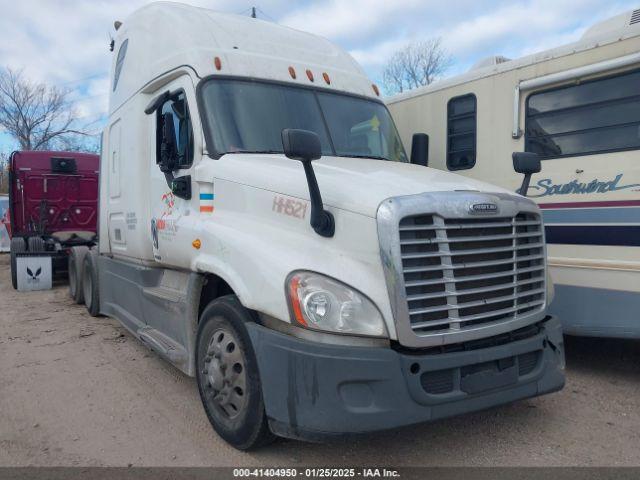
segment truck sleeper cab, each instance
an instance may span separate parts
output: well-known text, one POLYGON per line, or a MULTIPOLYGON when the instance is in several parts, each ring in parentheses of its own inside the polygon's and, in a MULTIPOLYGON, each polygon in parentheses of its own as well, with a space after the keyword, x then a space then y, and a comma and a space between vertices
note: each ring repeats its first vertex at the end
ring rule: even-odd
POLYGON ((432 420, 555 391, 564 385, 563 339, 558 320, 545 313, 550 294, 546 271, 544 233, 538 208, 532 201, 493 186, 409 163, 393 123, 376 90, 351 57, 324 39, 265 22, 162 2, 143 7, 121 24, 115 42, 109 122, 103 137, 99 245, 84 257, 84 298, 90 313, 116 317, 138 338, 186 374, 195 376, 206 413, 218 435, 240 450, 262 445, 275 435, 310 440, 375 431, 432 420), (147 24, 162 34, 150 36, 147 24))

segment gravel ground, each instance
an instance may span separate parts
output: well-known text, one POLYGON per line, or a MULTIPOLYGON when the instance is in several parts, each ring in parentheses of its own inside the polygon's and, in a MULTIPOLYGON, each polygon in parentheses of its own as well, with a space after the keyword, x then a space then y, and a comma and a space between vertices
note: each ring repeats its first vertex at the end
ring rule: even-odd
POLYGON ((567 385, 562 392, 448 420, 369 436, 354 442, 320 445, 281 440, 257 452, 241 453, 227 446, 212 430, 201 407, 195 383, 142 346, 115 319, 90 317, 83 307, 71 303, 64 282, 58 282, 52 291, 18 293, 10 285, 8 255, 1 255, 0 268, 0 466, 128 466, 226 466, 347 465, 432 466, 544 466, 561 465, 640 466, 640 342, 567 337, 567 385))

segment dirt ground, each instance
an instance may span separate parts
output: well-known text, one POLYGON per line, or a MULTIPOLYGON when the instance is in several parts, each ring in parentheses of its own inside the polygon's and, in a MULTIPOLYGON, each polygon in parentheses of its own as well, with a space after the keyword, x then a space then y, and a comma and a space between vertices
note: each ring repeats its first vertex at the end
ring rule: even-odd
POLYGON ((52 291, 18 293, 10 285, 8 255, 0 255, 0 466, 130 466, 275 466, 346 465, 427 466, 462 465, 503 466, 600 465, 605 466, 640 465, 640 342, 597 339, 567 338, 567 385, 562 392, 444 421, 369 436, 355 442, 320 445, 281 440, 257 452, 241 453, 226 445, 211 429, 199 400, 195 381, 183 375, 140 344, 115 319, 93 318, 69 299, 66 285, 60 280, 52 291))

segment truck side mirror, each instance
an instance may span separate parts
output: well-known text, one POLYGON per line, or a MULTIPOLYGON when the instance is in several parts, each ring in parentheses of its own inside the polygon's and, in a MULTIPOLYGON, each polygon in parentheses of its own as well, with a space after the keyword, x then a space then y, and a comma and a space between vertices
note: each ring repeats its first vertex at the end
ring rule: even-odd
POLYGON ((413 135, 412 140, 411 154, 410 163, 413 164, 425 166, 428 166, 428 162, 429 136, 424 133, 417 133, 413 135))
POLYGON ((320 141, 317 134, 310 131, 295 129, 285 129, 281 132, 284 153, 287 158, 301 161, 303 165, 309 190, 311 203, 311 216, 310 223, 315 232, 320 235, 326 237, 332 237, 335 232, 335 224, 333 215, 324 209, 320 192, 312 165, 312 161, 321 158, 322 153, 320 141))
POLYGON ((531 152, 513 152, 512 157, 514 170, 518 173, 524 174, 524 178, 521 187, 517 192, 526 197, 532 174, 537 173, 541 171, 541 162, 538 154, 531 152))
POLYGON ((167 173, 172 172, 175 168, 177 156, 177 149, 173 119, 173 115, 170 111, 162 114, 162 123, 160 147, 160 155, 158 161, 159 167, 162 172, 167 173))
POLYGON ((317 134, 311 131, 296 129, 284 129, 282 132, 282 139, 285 156, 291 159, 302 161, 303 163, 312 161, 321 158, 321 146, 319 138, 317 134))

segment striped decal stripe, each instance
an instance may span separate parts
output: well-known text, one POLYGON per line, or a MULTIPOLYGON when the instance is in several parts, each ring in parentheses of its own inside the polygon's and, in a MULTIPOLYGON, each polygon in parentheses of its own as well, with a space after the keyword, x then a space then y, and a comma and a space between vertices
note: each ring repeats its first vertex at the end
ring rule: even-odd
POLYGON ((200 207, 199 209, 201 213, 211 213, 214 211, 214 207, 213 202, 216 195, 212 192, 201 192, 199 195, 200 203, 200 207))
POLYGON ((543 216, 545 225, 560 224, 635 224, 640 225, 640 208, 628 207, 609 207, 607 208, 556 209, 551 209, 543 211, 543 216))
POLYGON ((542 210, 553 209, 568 209, 591 208, 621 207, 640 207, 640 200, 627 200, 625 201, 603 201, 581 202, 553 203, 542 203, 538 204, 542 210))
POLYGON ((640 200, 627 200, 623 201, 601 201, 583 202, 549 203, 539 205, 543 212, 547 244, 580 245, 621 246, 640 246, 640 200))

